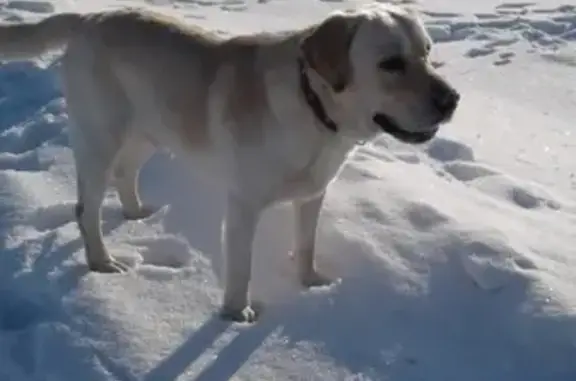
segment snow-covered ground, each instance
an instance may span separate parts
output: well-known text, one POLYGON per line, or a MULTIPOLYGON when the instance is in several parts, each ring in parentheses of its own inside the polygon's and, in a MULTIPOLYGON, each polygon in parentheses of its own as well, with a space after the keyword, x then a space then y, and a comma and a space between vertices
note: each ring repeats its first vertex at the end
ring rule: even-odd
MULTIPOLYGON (((500 3, 496 0, 423 0, 418 5, 437 44, 433 57, 464 96, 456 117, 430 145, 414 148, 385 137, 361 149, 330 189, 321 219, 318 244, 320 267, 343 281, 326 291, 301 292, 289 256, 292 220, 289 210, 278 208, 266 213, 255 242, 255 297, 268 305, 258 324, 247 326, 223 323, 216 314, 220 299, 219 220, 222 212, 220 195, 194 181, 183 160, 159 155, 149 162, 141 176, 143 197, 148 203, 164 207, 151 218, 140 222, 122 220, 116 193, 110 192, 104 211, 106 241, 115 254, 136 265, 130 274, 108 275, 87 273, 74 214, 75 178, 65 130, 67 118, 53 66, 42 61, 1 64, 0 70, 0 381, 28 381, 317 380, 576 381, 576 6, 553 0, 531 3, 500 3)), ((158 0, 148 5, 178 14, 190 21, 227 33, 292 28, 320 19, 331 9, 352 7, 361 1, 267 0, 158 0)), ((144 3, 82 0, 74 2, 17 0, 1 3, 0 18, 6 22, 43 18, 50 13, 71 10, 82 11, 144 3)))

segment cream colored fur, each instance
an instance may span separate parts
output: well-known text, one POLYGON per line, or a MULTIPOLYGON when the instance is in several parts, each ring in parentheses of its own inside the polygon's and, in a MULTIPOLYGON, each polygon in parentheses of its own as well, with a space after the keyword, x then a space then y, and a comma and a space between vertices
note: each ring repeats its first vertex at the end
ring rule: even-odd
POLYGON ((110 11, 84 15, 68 14, 55 15, 38 23, 0 26, 0 59, 20 59, 32 57, 54 48, 63 48, 62 81, 70 118, 69 133, 77 170, 78 190, 77 218, 90 270, 102 272, 121 272, 129 268, 114 258, 104 246, 100 225, 100 210, 106 186, 113 177, 127 218, 142 218, 153 212, 142 205, 136 185, 139 168, 157 148, 163 147, 188 156, 198 172, 203 173, 226 191, 228 201, 222 234, 225 263, 225 286, 222 308, 223 316, 240 321, 253 321, 256 316, 249 299, 249 283, 251 276, 251 249, 257 223, 262 211, 276 202, 292 201, 296 214, 296 236, 294 250, 300 282, 307 287, 325 284, 330 281, 318 272, 314 263, 316 227, 325 191, 359 141, 370 140, 383 133, 381 126, 374 122, 374 113, 382 112, 394 119, 403 132, 434 135, 439 123, 449 118, 438 118, 431 99, 446 97, 451 88, 434 72, 428 61, 429 36, 414 13, 397 7, 380 5, 351 12, 335 12, 319 23, 290 33, 224 38, 159 14, 141 10, 110 11), (318 119, 302 95, 297 61, 300 56, 305 60, 307 74, 327 113, 338 125, 338 132, 329 131, 318 119), (395 56, 401 57, 407 64, 402 73, 383 71, 378 62, 395 56))

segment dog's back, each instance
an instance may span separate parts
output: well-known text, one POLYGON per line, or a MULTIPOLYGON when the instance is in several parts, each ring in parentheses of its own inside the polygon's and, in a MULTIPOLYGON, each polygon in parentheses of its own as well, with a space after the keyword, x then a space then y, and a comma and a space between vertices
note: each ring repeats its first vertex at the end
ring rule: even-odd
MULTIPOLYGON (((162 145, 186 144, 186 149, 204 150, 212 147, 214 131, 210 131, 210 125, 226 123, 228 119, 233 121, 232 126, 255 126, 252 130, 232 131, 234 139, 247 140, 260 140, 264 132, 257 129, 263 125, 256 120, 245 122, 245 118, 263 118, 268 111, 265 76, 269 69, 292 63, 299 39, 298 33, 271 35, 251 35, 228 38, 222 37, 196 26, 184 24, 176 19, 150 11, 128 9, 119 11, 97 13, 86 17, 81 31, 70 41, 65 59, 71 66, 88 68, 93 65, 106 66, 120 85, 135 115, 144 115, 136 123, 149 125, 151 130, 147 134, 152 137, 158 124, 173 132, 173 141, 160 141, 162 145), (219 108, 226 110, 217 123, 210 123, 209 114, 212 93, 217 94, 218 102, 225 102, 219 108)), ((169 138, 170 134, 162 133, 157 139, 169 138)), ((91 75, 88 69, 84 75, 91 75)))

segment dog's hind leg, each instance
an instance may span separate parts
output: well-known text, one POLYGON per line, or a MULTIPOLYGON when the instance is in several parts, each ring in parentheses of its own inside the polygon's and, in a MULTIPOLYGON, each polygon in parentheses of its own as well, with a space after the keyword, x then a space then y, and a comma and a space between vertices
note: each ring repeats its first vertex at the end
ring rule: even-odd
POLYGON ((155 147, 142 137, 135 135, 130 135, 118 155, 116 160, 114 172, 115 176, 115 183, 122 206, 124 215, 126 219, 140 219, 148 217, 156 211, 153 207, 143 205, 140 198, 138 188, 138 177, 140 169, 155 151, 155 147))
POLYGON ((128 266, 119 262, 112 257, 104 246, 101 227, 101 208, 107 186, 110 173, 111 160, 102 160, 102 156, 97 162, 89 160, 81 154, 75 153, 76 158, 78 199, 75 211, 77 222, 84 244, 86 259, 89 267, 91 271, 110 273, 115 272, 122 272, 128 270, 128 266))
POLYGON ((102 272, 121 272, 127 270, 128 266, 119 262, 113 258, 104 246, 101 227, 101 207, 116 159, 126 141, 131 118, 127 100, 122 88, 107 65, 107 61, 98 59, 97 48, 90 40, 79 41, 68 46, 68 52, 63 56, 61 65, 63 90, 66 99, 70 124, 69 135, 77 172, 77 183, 78 199, 75 214, 85 249, 86 260, 91 271, 102 272))
POLYGON ((78 226, 84 244, 86 260, 91 271, 111 273, 127 271, 128 266, 117 261, 112 257, 104 246, 101 227, 101 209, 108 183, 110 179, 114 161, 122 145, 123 138, 114 139, 102 133, 105 126, 95 127, 92 121, 80 112, 74 101, 71 101, 69 109, 70 127, 70 141, 74 156, 77 178, 77 202, 75 213, 78 226))
MULTIPOLYGON (((91 271, 110 273, 128 271, 128 266, 114 259, 104 245, 101 227, 101 209, 106 190, 113 171, 113 166, 125 140, 122 133, 116 136, 106 134, 102 131, 113 130, 107 126, 97 124, 93 127, 92 121, 81 113, 77 113, 77 108, 72 107, 68 110, 71 123, 71 130, 70 139, 73 149, 77 174, 77 194, 76 219, 84 243, 86 260, 91 271)), ((116 131, 126 128, 121 122, 117 124, 116 131)))

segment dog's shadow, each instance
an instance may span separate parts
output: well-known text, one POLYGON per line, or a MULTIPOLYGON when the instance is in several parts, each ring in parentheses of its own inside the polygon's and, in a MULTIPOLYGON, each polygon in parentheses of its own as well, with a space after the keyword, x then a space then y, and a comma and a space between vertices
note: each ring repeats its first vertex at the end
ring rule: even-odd
MULTIPOLYGON (((142 379, 146 381, 169 381, 176 380, 216 342, 230 327, 232 323, 224 321, 215 313, 183 344, 163 360, 142 379)), ((252 327, 233 338, 219 353, 217 359, 203 368, 193 380, 200 381, 211 381, 228 380, 246 363, 248 359, 261 345, 271 332, 273 327, 269 324, 260 324, 252 327)))

